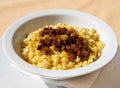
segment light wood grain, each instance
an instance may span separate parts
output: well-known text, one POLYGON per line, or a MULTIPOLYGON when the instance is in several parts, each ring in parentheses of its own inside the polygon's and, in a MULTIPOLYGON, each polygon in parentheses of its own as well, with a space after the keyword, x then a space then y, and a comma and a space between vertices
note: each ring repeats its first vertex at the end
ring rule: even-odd
POLYGON ((111 26, 114 30, 118 38, 120 45, 120 0, 0 0, 0 35, 2 36, 7 29, 14 21, 27 14, 38 11, 49 9, 71 9, 86 12, 96 16, 101 19, 103 20, 111 26))

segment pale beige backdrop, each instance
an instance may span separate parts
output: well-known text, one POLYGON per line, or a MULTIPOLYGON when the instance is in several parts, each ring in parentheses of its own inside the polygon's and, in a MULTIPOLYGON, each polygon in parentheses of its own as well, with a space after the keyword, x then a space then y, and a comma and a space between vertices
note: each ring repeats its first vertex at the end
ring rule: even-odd
POLYGON ((38 11, 50 9, 71 9, 86 12, 94 15, 108 23, 113 28, 117 35, 119 42, 119 46, 120 44, 120 12, 120 0, 0 0, 0 35, 2 36, 5 31, 8 27, 9 26, 17 19, 27 14, 38 11))
MULTIPOLYGON (((96 16, 101 19, 103 20, 111 26, 115 32, 118 38, 119 44, 120 47, 120 0, 0 0, 0 36, 2 36, 7 29, 13 22, 21 17, 30 13, 43 10, 54 9, 69 9, 81 11, 89 13, 96 16)), ((97 85, 100 87, 98 88, 102 88, 100 84, 97 84, 96 85, 92 88, 96 88, 96 86, 97 85)), ((118 86, 120 85, 116 83, 114 86, 118 86)), ((116 78, 118 78, 115 75, 113 76, 116 78)), ((108 82, 108 87, 109 85, 109 83, 108 82)), ((108 78, 110 79, 109 76, 108 78)), ((103 82, 102 84, 104 84, 103 82)), ((106 85, 106 82, 105 83, 106 85)), ((111 86, 112 84, 110 85, 111 86)))

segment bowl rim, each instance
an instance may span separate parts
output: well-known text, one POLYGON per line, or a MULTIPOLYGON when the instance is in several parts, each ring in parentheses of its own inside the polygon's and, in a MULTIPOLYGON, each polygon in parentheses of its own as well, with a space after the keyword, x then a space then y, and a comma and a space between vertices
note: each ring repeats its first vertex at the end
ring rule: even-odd
POLYGON ((87 13, 82 12, 78 11, 70 10, 57 9, 55 10, 48 10, 36 12, 25 16, 19 19, 11 25, 5 33, 2 39, 2 47, 4 52, 7 57, 8 58, 16 65, 20 68, 28 72, 45 77, 50 78, 57 79, 61 79, 74 77, 84 75, 92 72, 97 70, 101 68, 110 62, 114 57, 117 51, 118 47, 118 42, 115 34, 111 27, 107 24, 98 18, 94 16, 87 13), (44 16, 47 15, 45 16, 50 15, 72 15, 86 17, 91 19, 99 23, 99 25, 103 26, 104 28, 108 29, 111 34, 111 38, 113 38, 114 46, 110 49, 112 53, 104 62, 102 61, 97 62, 99 61, 97 61, 89 65, 82 68, 80 68, 69 70, 51 70, 40 68, 38 68, 26 62, 22 59, 21 58, 21 57, 17 55, 13 47, 12 43, 12 39, 14 35, 14 34, 19 27, 23 24, 30 20, 34 19, 38 17, 44 16), (95 64, 98 66, 94 67, 94 65, 95 64))

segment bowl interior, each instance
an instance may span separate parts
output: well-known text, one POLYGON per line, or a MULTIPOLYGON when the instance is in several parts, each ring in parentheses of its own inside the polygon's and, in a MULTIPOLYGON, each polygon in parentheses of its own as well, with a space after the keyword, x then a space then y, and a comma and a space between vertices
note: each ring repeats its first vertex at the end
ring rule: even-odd
POLYGON ((25 37, 26 39, 26 37, 29 33, 39 29, 41 27, 48 25, 55 25, 59 23, 64 23, 78 26, 82 27, 91 28, 97 28, 95 29, 99 32, 97 33, 100 33, 100 37, 102 40, 103 41, 106 43, 107 43, 106 40, 108 39, 104 39, 107 38, 103 36, 105 36, 104 34, 105 34, 104 30, 100 27, 102 26, 100 26, 93 21, 84 17, 80 16, 66 15, 47 15, 45 16, 41 16, 30 20, 25 23, 18 28, 14 34, 13 41, 13 46, 17 54, 21 57, 22 57, 21 53, 22 47, 22 42, 25 37), (105 38, 101 38, 103 37, 104 37, 105 38))

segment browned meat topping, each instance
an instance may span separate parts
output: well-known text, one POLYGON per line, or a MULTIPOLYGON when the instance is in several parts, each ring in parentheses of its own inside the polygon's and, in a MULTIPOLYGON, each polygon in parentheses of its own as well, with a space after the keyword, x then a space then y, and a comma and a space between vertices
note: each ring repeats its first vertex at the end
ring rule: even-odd
POLYGON ((40 50, 44 51, 44 54, 52 54, 52 51, 50 50, 50 46, 55 46, 56 49, 61 52, 64 51, 66 51, 69 55, 69 57, 68 57, 70 61, 74 61, 78 55, 81 59, 81 61, 89 60, 88 59, 89 55, 93 52, 88 45, 88 43, 87 39, 84 38, 79 36, 77 32, 73 29, 74 30, 66 30, 68 29, 64 27, 62 28, 54 29, 51 27, 46 27, 40 32, 40 36, 45 37, 45 38, 40 40, 41 45, 38 46, 38 50, 40 50))

